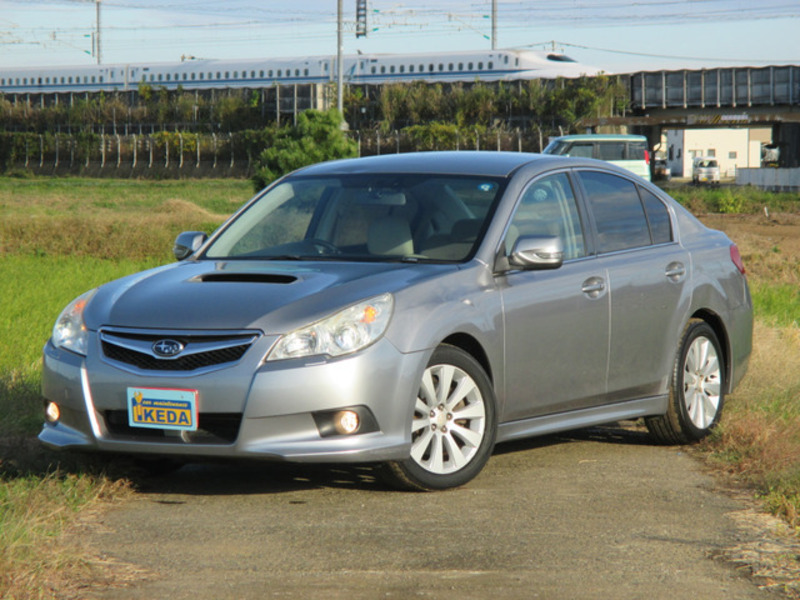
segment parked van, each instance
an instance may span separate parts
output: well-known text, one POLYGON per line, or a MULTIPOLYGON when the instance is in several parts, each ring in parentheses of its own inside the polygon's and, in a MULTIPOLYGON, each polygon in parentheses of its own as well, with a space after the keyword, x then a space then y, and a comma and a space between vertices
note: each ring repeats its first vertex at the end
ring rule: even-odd
POLYGON ((692 180, 694 184, 706 183, 717 186, 720 182, 720 169, 717 160, 713 158, 701 157, 696 157, 693 162, 692 180))
POLYGON ((592 158, 607 161, 625 168, 647 180, 651 180, 650 167, 650 159, 646 137, 637 135, 597 134, 587 134, 585 135, 569 135, 552 138, 542 153, 578 157, 592 158))

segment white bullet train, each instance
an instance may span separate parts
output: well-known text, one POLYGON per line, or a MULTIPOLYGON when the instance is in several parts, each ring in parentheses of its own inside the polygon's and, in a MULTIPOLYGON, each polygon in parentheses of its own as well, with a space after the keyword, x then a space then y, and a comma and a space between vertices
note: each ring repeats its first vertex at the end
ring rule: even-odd
MULTIPOLYGON (((329 56, 238 60, 187 60, 175 63, 139 63, 60 67, 0 68, 0 92, 13 93, 99 92, 136 90, 141 83, 171 89, 181 87, 186 90, 271 87, 277 85, 325 83, 336 79, 336 58, 329 56)), ((527 50, 452 51, 433 54, 365 54, 344 56, 344 77, 347 84, 382 84, 407 81, 443 82, 458 82, 569 78, 600 74, 603 70, 579 63, 563 54, 527 50)))

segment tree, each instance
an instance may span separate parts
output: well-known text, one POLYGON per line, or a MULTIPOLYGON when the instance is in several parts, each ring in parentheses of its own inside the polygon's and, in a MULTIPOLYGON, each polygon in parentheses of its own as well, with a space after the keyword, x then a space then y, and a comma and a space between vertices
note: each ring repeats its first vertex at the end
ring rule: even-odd
POLYGON ((304 166, 328 160, 355 157, 357 153, 357 143, 348 137, 341 129, 343 121, 341 114, 335 108, 327 111, 308 110, 298 115, 297 125, 293 127, 284 127, 276 131, 272 140, 272 144, 261 152, 255 174, 252 178, 256 189, 260 189, 281 176, 304 166))

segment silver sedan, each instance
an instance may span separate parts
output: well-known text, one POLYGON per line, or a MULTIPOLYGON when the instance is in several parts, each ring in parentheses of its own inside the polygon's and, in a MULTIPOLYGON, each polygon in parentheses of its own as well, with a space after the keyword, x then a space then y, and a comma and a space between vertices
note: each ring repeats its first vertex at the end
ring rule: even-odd
POLYGON ((752 306, 739 250, 724 234, 705 227, 660 189, 626 171, 599 161, 517 153, 455 152, 395 155, 331 162, 305 168, 275 182, 243 207, 209 238, 202 232, 181 233, 174 248, 178 262, 108 283, 77 298, 61 313, 44 351, 43 393, 46 417, 39 440, 53 448, 105 451, 180 461, 212 457, 246 457, 288 461, 377 463, 379 470, 400 487, 435 491, 465 484, 480 472, 497 442, 641 417, 658 442, 687 443, 704 438, 719 422, 725 399, 745 374, 751 349, 752 306))

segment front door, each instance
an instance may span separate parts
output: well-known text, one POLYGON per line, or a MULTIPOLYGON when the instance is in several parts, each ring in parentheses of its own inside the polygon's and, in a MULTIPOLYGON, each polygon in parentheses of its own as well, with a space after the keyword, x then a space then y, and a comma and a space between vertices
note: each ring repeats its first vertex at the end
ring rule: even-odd
POLYGON ((586 256, 584 229, 570 181, 566 173, 556 173, 533 181, 524 191, 509 228, 506 240, 506 251, 510 252, 516 239, 522 235, 556 235, 561 237, 565 250, 565 262, 559 269, 548 271, 511 271, 499 277, 497 282, 503 298, 505 321, 505 395, 501 421, 506 422, 594 405, 604 401, 608 353, 609 325, 609 299, 607 275, 596 258, 586 256))

